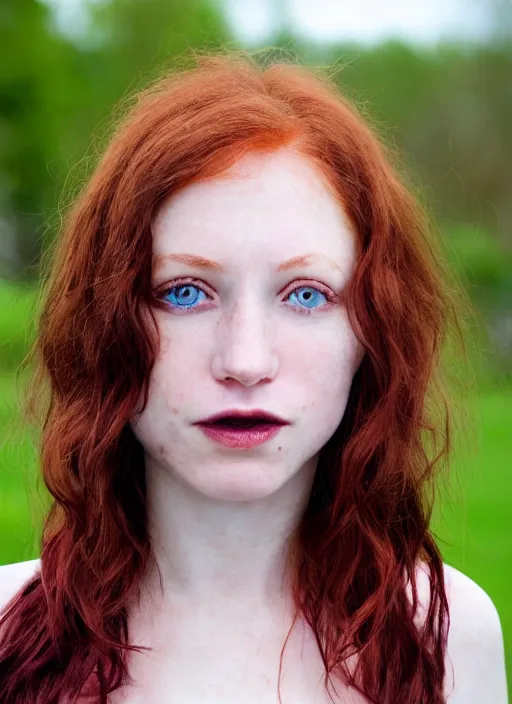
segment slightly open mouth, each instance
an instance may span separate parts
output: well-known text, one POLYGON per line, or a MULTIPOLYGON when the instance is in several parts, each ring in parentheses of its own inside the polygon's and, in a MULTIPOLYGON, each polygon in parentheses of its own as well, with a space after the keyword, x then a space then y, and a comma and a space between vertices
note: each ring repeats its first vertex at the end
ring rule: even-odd
POLYGON ((255 418, 226 417, 209 423, 201 423, 202 431, 213 441, 234 449, 247 449, 264 443, 272 439, 281 429, 283 423, 275 422, 267 418, 255 418))
POLYGON ((279 424, 273 422, 268 419, 258 418, 245 419, 237 418, 225 418, 206 425, 217 427, 236 428, 247 429, 264 426, 277 425, 279 424))

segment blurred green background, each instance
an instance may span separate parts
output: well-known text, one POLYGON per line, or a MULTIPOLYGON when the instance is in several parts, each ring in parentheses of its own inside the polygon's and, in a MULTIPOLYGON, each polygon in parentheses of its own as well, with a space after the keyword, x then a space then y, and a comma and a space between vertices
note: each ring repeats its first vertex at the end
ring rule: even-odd
MULTIPOLYGON (((402 172, 440 225, 450 261, 462 279, 478 313, 476 343, 470 350, 476 386, 472 399, 478 445, 470 451, 458 448, 452 467, 457 480, 450 495, 441 490, 433 525, 446 561, 464 571, 487 591, 498 608, 504 632, 509 676, 512 671, 512 545, 509 518, 512 507, 512 27, 512 4, 490 0, 471 4, 484 31, 468 36, 452 34, 422 42, 416 35, 389 31, 368 41, 368 20, 361 18, 361 41, 356 33, 327 38, 307 32, 307 17, 299 30, 289 2, 262 3, 273 11, 265 32, 255 30, 254 4, 247 0, 76 0, 68 5, 62 0, 2 0, 0 7, 0 40, 5 58, 0 64, 0 565, 37 557, 42 505, 33 491, 37 475, 37 443, 20 424, 19 401, 25 378, 15 374, 33 336, 41 258, 58 231, 63 212, 94 166, 95 160, 107 140, 122 99, 158 74, 174 57, 191 48, 274 46, 276 55, 294 52, 306 63, 335 66, 338 83, 402 160, 402 172)), ((339 1, 339 23, 357 27, 350 4, 339 1)), ((311 1, 311 12, 322 12, 322 0, 311 1)))

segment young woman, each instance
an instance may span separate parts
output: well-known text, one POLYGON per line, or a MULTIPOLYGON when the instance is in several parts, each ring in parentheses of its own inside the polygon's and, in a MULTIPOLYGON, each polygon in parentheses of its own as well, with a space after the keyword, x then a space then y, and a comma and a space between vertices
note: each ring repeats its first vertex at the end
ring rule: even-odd
POLYGON ((10 704, 55 704, 63 702, 218 704, 304 704, 373 702, 379 704, 506 704, 503 644, 499 620, 491 600, 472 580, 444 564, 429 529, 428 484, 451 447, 452 416, 440 366, 442 344, 459 329, 458 299, 419 209, 395 173, 378 139, 327 77, 294 64, 260 66, 242 53, 201 57, 195 67, 172 74, 140 94, 70 213, 52 258, 35 348, 37 364, 28 411, 44 407, 40 464, 53 503, 44 527, 41 560, 0 569, 4 611, 0 619, 0 701, 10 704))

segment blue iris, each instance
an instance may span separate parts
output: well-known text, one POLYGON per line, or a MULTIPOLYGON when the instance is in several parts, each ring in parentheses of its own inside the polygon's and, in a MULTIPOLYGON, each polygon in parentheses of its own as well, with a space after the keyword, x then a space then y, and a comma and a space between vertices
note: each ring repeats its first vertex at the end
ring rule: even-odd
MULTIPOLYGON (((195 306, 195 304, 206 298, 206 294, 198 286, 189 283, 172 287, 166 295, 172 305, 181 308, 190 308, 195 306)), ((310 286, 301 286, 294 290, 290 295, 298 298, 301 305, 306 308, 312 308, 319 304, 318 297, 320 296, 323 300, 320 304, 326 302, 327 298, 322 292, 315 288, 310 286)))
POLYGON ((314 304, 317 300, 319 295, 324 299, 324 303, 327 299, 326 296, 322 292, 315 288, 310 286, 301 286, 294 290, 289 296, 297 295, 297 291, 300 292, 306 292, 306 298, 302 297, 302 301, 305 305, 306 308, 310 308, 315 307, 314 304))
POLYGON ((178 307, 190 308, 198 301, 198 296, 194 295, 193 288, 205 297, 204 292, 196 286, 192 284, 185 284, 172 287, 167 295, 173 298, 170 302, 178 307), (174 293, 177 289, 177 295, 174 293))

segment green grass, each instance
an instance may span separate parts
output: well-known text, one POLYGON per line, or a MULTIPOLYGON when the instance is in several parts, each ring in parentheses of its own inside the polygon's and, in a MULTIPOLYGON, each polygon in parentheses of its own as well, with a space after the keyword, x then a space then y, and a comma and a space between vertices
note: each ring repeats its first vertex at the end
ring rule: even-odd
POLYGON ((499 613, 504 634, 509 690, 512 691, 512 603, 510 599, 510 586, 512 578, 512 542, 510 538, 510 516, 512 505, 512 435, 510 431, 512 389, 488 389, 481 391, 474 401, 480 419, 478 452, 469 457, 467 452, 456 455, 453 464, 453 473, 456 477, 451 498, 440 492, 440 500, 432 525, 445 560, 472 578, 490 595, 499 613))

